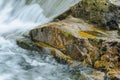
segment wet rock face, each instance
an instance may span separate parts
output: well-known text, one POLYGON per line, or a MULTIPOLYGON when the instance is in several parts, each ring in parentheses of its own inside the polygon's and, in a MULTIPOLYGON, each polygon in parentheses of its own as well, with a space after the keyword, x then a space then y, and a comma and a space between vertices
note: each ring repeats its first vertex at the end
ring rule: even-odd
POLYGON ((102 1, 98 0, 82 0, 82 1, 71 8, 72 15, 75 17, 84 19, 90 23, 92 23, 98 26, 99 27, 106 28, 104 29, 111 30, 117 30, 119 28, 118 25, 120 14, 119 9, 120 11, 119 6, 114 5, 109 2, 109 0, 100 0, 102 1))

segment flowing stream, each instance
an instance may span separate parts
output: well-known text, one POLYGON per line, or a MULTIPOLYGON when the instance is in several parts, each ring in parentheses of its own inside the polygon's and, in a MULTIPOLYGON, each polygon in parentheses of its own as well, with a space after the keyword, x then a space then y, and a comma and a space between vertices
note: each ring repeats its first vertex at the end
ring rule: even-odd
POLYGON ((16 39, 21 36, 27 31, 28 31, 38 25, 41 25, 50 21, 55 17, 57 16, 66 10, 71 6, 81 0, 39 0, 39 2, 37 4, 35 0, 32 0, 30 4, 28 5, 27 5, 25 0, 0 0, 0 80, 74 80, 72 79, 71 79, 68 72, 67 71, 67 66, 65 65, 58 64, 51 56, 47 55, 43 55, 36 52, 30 51, 25 50, 21 48, 16 45, 16 39), (64 5, 66 6, 62 6, 62 4, 64 5), (56 7, 57 5, 57 9, 56 7))

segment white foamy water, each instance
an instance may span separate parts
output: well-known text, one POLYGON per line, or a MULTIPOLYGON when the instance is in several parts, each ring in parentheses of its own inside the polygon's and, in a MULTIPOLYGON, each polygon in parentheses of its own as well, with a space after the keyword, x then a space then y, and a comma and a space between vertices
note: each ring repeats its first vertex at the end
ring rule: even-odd
POLYGON ((36 52, 29 51, 22 49, 16 45, 16 38, 19 37, 25 32, 35 27, 35 26, 43 24, 48 22, 52 19, 50 18, 46 18, 43 13, 44 10, 40 7, 40 5, 36 3, 28 5, 25 4, 25 0, 0 0, 0 80, 71 80, 69 74, 67 73, 66 66, 64 65, 57 64, 55 60, 50 56, 48 55, 43 55, 36 52))

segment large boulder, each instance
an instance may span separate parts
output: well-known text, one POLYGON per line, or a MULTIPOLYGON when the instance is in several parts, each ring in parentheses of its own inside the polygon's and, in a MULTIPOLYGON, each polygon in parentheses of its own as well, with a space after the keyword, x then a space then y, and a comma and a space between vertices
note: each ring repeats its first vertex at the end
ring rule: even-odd
MULTIPOLYGON (((32 42, 32 47, 30 42, 29 41, 30 45, 26 44, 26 41, 18 40, 17 43, 22 47, 27 49, 28 48, 36 48, 36 50, 40 52, 42 51, 46 51, 55 57, 57 61, 63 60, 63 63, 67 63, 73 66, 73 65, 76 66, 75 61, 83 63, 81 64, 85 66, 86 66, 102 71, 106 73, 106 71, 108 75, 111 79, 111 75, 112 71, 118 70, 119 72, 120 68, 120 37, 118 33, 118 31, 107 31, 91 25, 79 19, 73 18, 68 18, 68 19, 61 21, 57 22, 53 22, 40 26, 30 31, 29 35, 32 42), (22 46, 23 44, 25 42, 24 46, 22 46), (22 45, 21 44, 22 41, 22 45)), ((119 73, 114 73, 114 77, 112 74, 112 78, 119 78, 119 73)))

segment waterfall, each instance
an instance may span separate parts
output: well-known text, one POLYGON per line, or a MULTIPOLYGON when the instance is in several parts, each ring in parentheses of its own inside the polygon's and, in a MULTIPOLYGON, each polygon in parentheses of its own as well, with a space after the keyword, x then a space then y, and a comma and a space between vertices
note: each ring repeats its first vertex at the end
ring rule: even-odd
POLYGON ((0 11, 0 20, 1 18, 0 22, 1 24, 0 31, 1 29, 0 34, 11 32, 14 30, 14 31, 16 30, 21 31, 22 29, 22 31, 30 29, 34 28, 32 27, 35 26, 39 24, 40 25, 46 22, 48 22, 48 20, 43 14, 43 9, 38 5, 40 4, 35 3, 37 4, 25 5, 25 1, 23 0, 10 0, 7 2, 6 2, 3 0, 1 0, 0 5, 1 10, 0 11))
POLYGON ((36 52, 31 51, 27 51, 23 49, 22 49, 16 45, 16 38, 22 36, 22 34, 38 25, 41 25, 50 21, 54 18, 62 13, 68 9, 80 0, 36 0, 31 0, 33 1, 29 4, 26 4, 26 1, 24 0, 0 0, 0 80, 71 80, 69 75, 66 70, 66 65, 61 65, 56 63, 56 62, 51 56, 47 55, 43 55, 36 52))
POLYGON ((31 29, 34 27, 32 26, 40 25, 48 22, 55 18, 55 17, 59 15, 70 8, 70 6, 72 6, 76 3, 80 1, 81 0, 58 0, 60 1, 56 0, 39 0, 39 4, 34 2, 33 4, 26 5, 26 1, 24 0, 8 0, 10 1, 1 0, 0 3, 0 23, 2 23, 1 27, 0 28, 1 31, 0 32, 0 34, 6 33, 17 29, 18 30, 19 28, 19 32, 22 28, 22 30, 26 30, 31 29))

